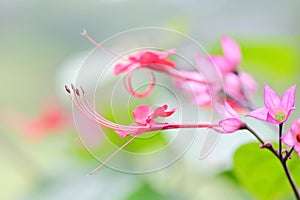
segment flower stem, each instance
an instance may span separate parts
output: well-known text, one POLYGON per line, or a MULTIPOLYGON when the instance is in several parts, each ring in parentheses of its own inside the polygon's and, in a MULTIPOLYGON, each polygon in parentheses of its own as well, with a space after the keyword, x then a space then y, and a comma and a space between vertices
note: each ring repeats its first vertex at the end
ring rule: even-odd
POLYGON ((282 160, 286 162, 288 158, 289 158, 292 153, 294 149, 294 147, 293 147, 289 150, 291 151, 288 151, 284 159, 282 160))
POLYGON ((282 154, 282 141, 281 140, 283 127, 283 123, 282 123, 280 124, 279 125, 279 154, 281 161, 283 157, 282 154))
POLYGON ((294 148, 293 148, 287 153, 285 157, 283 157, 282 152, 282 142, 281 140, 283 128, 283 123, 282 123, 280 124, 279 125, 279 158, 284 170, 287 177, 292 188, 294 193, 297 200, 300 200, 300 196, 296 186, 292 178, 289 170, 286 163, 288 159, 292 152, 293 152, 294 148))
POLYGON ((244 129, 248 130, 252 135, 254 135, 261 144, 264 145, 265 143, 261 137, 251 128, 249 126, 245 125, 244 129))
POLYGON ((296 186, 292 178, 289 170, 287 166, 286 160, 283 160, 282 158, 281 163, 284 169, 286 175, 292 188, 294 193, 297 200, 300 200, 300 196, 296 186))
POLYGON ((292 188, 294 193, 297 200, 300 200, 300 196, 296 186, 295 183, 292 178, 286 162, 293 151, 295 149, 293 148, 287 153, 285 157, 282 156, 282 143, 280 137, 281 139, 282 135, 283 124, 280 124, 279 127, 279 152, 276 151, 271 143, 265 143, 263 140, 253 129, 246 125, 245 126, 243 129, 248 130, 251 134, 255 136, 259 142, 264 146, 262 147, 269 149, 279 160, 282 166, 290 184, 292 188))

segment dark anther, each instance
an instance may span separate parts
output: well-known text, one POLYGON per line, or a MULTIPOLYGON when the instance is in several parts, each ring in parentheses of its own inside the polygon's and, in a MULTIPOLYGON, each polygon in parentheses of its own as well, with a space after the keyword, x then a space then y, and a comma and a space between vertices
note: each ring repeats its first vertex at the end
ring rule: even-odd
POLYGON ((80 93, 78 89, 76 87, 75 91, 78 96, 80 96, 80 93))
POLYGON ((68 89, 67 85, 65 85, 65 89, 70 95, 71 92, 69 88, 68 89))

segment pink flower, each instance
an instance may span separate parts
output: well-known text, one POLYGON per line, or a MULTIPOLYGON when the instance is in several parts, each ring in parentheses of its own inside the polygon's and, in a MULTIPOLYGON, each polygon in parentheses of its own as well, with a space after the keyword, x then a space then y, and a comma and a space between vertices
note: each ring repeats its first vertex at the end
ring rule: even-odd
POLYGON ((194 103, 201 106, 207 106, 211 104, 211 97, 210 92, 208 86, 208 84, 205 84, 205 80, 204 80, 199 72, 181 70, 177 72, 181 74, 181 76, 188 78, 192 78, 193 80, 186 80, 181 78, 182 79, 177 78, 177 77, 173 79, 175 86, 182 91, 193 97, 192 103, 194 103), (198 80, 198 82, 192 81, 195 80, 198 80))
POLYGON ((117 124, 106 119, 98 113, 96 111, 89 103, 84 90, 81 87, 81 91, 73 85, 71 85, 72 90, 65 86, 67 93, 75 107, 84 115, 89 119, 93 121, 99 125, 107 128, 115 130, 121 137, 132 136, 128 141, 119 148, 100 165, 91 172, 90 174, 94 173, 102 167, 117 154, 126 146, 130 143, 140 134, 147 132, 161 130, 173 129, 184 128, 214 128, 219 127, 219 124, 205 123, 174 123, 162 122, 164 123, 153 121, 159 117, 167 117, 171 115, 175 112, 176 108, 171 110, 167 111, 168 106, 164 105, 156 108, 152 111, 151 107, 146 105, 142 105, 136 108, 133 112, 133 116, 136 124, 130 125, 125 125, 117 124))
POLYGON ((260 108, 247 114, 246 116, 252 117, 256 119, 269 122, 269 123, 278 124, 284 123, 288 118, 291 112, 291 111, 295 109, 294 105, 295 99, 295 95, 296 85, 293 86, 287 90, 286 90, 281 99, 280 98, 269 86, 265 84, 264 89, 264 103, 266 107, 267 108, 260 108))
POLYGON ((294 147, 294 149, 298 154, 300 158, 300 119, 298 119, 294 121, 291 127, 291 128, 281 139, 286 145, 290 147, 294 147))
POLYGON ((167 57, 175 53, 175 49, 171 49, 171 50, 163 52, 159 51, 153 51, 147 50, 141 51, 129 56, 125 61, 126 62, 116 64, 114 69, 114 73, 115 75, 119 75, 121 73, 131 71, 138 68, 143 67, 155 68, 156 69, 162 67, 169 67, 173 68, 175 67, 175 63, 169 60, 167 60, 167 57))
POLYGON ((173 114, 176 110, 176 108, 167 111, 168 106, 165 105, 158 107, 152 111, 150 106, 142 105, 136 108, 133 112, 133 116, 136 124, 130 125, 125 125, 117 124, 106 119, 94 110, 88 101, 84 90, 81 87, 81 91, 71 84, 72 88, 72 92, 66 85, 65 88, 71 100, 78 110, 89 119, 93 121, 101 126, 115 130, 121 137, 125 137, 129 135, 136 136, 142 133, 152 131, 169 129, 182 128, 209 128, 217 125, 208 123, 198 124, 193 124, 171 123, 165 123, 155 122, 154 120, 159 117, 167 117, 173 114))
POLYGON ((151 107, 146 105, 141 105, 133 111, 133 116, 136 124, 130 125, 125 125, 117 124, 106 119, 94 110, 90 104, 86 96, 85 91, 81 87, 81 91, 71 84, 72 90, 65 86, 65 88, 72 102, 79 111, 89 119, 93 121, 101 126, 111 129, 115 130, 121 137, 125 137, 129 135, 136 136, 144 132, 148 132, 152 131, 172 129, 185 128, 209 128, 218 127, 218 124, 206 123, 170 123, 166 122, 162 123, 153 121, 159 117, 167 117, 171 115, 175 112, 177 108, 172 109, 167 112, 168 105, 159 106, 152 111, 151 107))
MULTIPOLYGON (((137 126, 139 127, 135 135, 138 135, 144 132, 151 130, 152 127, 153 129, 153 125, 160 125, 162 124, 167 125, 167 123, 162 123, 156 122, 153 120, 159 117, 168 117, 173 114, 176 110, 176 108, 172 109, 169 111, 167 111, 168 106, 166 105, 160 106, 156 108, 152 111, 151 107, 147 105, 140 105, 132 112, 134 120, 137 124, 133 126, 137 126)), ((122 137, 125 137, 129 135, 126 131, 118 130, 115 131, 122 137)))
POLYGON ((230 72, 225 75, 224 76, 224 89, 227 95, 237 100, 245 101, 245 94, 250 95, 256 92, 257 88, 257 84, 256 82, 250 74, 242 72, 238 74, 230 72))
POLYGON ((225 74, 229 72, 235 72, 240 62, 242 57, 241 55, 241 51, 239 45, 233 40, 226 36, 223 36, 221 39, 221 43, 222 49, 224 56, 216 55, 212 55, 206 58, 212 61, 218 68, 222 74, 225 74))
POLYGON ((140 93, 135 90, 132 85, 132 77, 134 70, 141 68, 147 68, 158 71, 166 73, 172 75, 171 69, 175 68, 175 63, 166 58, 176 52, 175 48, 164 52, 145 50, 137 52, 132 55, 128 56, 128 58, 120 58, 124 62, 119 62, 115 65, 113 73, 116 75, 127 72, 125 76, 125 82, 124 80, 126 90, 132 95, 139 98, 143 98, 149 96, 152 92, 155 86, 155 81, 156 83, 155 77, 153 73, 150 74, 151 78, 150 83, 148 87, 144 92, 140 93))
POLYGON ((244 122, 242 122, 239 116, 235 110, 233 110, 231 106, 226 102, 225 102, 224 106, 220 104, 215 104, 215 108, 221 117, 222 116, 224 119, 218 122, 220 127, 214 127, 213 129, 220 133, 222 133, 226 134, 235 132, 239 130, 245 126, 244 122))
POLYGON ((57 104, 58 105, 52 104, 54 105, 47 105, 38 116, 34 119, 28 120, 26 124, 24 124, 24 130, 27 134, 29 136, 36 138, 40 138, 47 135, 50 132, 61 130, 66 127, 67 124, 69 124, 69 120, 67 115, 64 110, 61 106, 57 104))

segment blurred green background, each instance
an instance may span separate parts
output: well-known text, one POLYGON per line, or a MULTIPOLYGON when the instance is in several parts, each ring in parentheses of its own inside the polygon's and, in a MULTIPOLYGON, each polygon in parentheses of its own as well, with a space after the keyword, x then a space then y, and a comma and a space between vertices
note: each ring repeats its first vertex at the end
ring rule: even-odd
MULTIPOLYGON (((126 174, 105 168, 92 176, 84 176, 99 163, 81 146, 72 119, 71 104, 65 94, 63 86, 75 78, 71 71, 66 70, 67 66, 83 54, 87 54, 93 47, 80 33, 84 28, 99 41, 124 30, 140 27, 162 27, 175 29, 194 38, 212 53, 220 53, 220 37, 225 34, 237 40, 241 46, 243 55, 241 68, 254 76, 260 85, 267 83, 281 94, 287 88, 296 83, 299 84, 300 20, 300 4, 299 0, 283 1, 256 1, 220 0, 204 1, 190 0, 186 1, 174 0, 166 1, 111 0, 63 1, 13 0, 0 0, 0 121, 0 199, 104 199, 120 200, 151 199, 247 199, 269 199, 258 194, 253 195, 253 190, 244 188, 230 169, 232 165, 233 151, 241 144, 251 140, 251 137, 243 136, 236 134, 222 137, 210 160, 197 160, 199 147, 192 147, 183 158, 171 166, 158 172, 140 175, 126 174), (226 154, 226 147, 232 145, 226 154)), ((258 105, 262 105, 262 88, 254 98, 258 105)), ((288 198, 285 191, 277 197, 270 197, 270 199, 288 198)), ((299 116, 299 111, 293 113, 292 118, 299 116)))

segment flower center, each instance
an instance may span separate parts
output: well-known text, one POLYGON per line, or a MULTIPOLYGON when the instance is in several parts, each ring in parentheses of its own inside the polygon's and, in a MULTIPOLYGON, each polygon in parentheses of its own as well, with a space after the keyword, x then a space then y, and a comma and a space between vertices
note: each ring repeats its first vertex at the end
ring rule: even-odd
POLYGON ((300 143, 300 132, 296 137, 297 142, 300 143))
POLYGON ((284 120, 286 116, 286 114, 282 112, 280 112, 276 114, 275 119, 280 122, 284 120))

